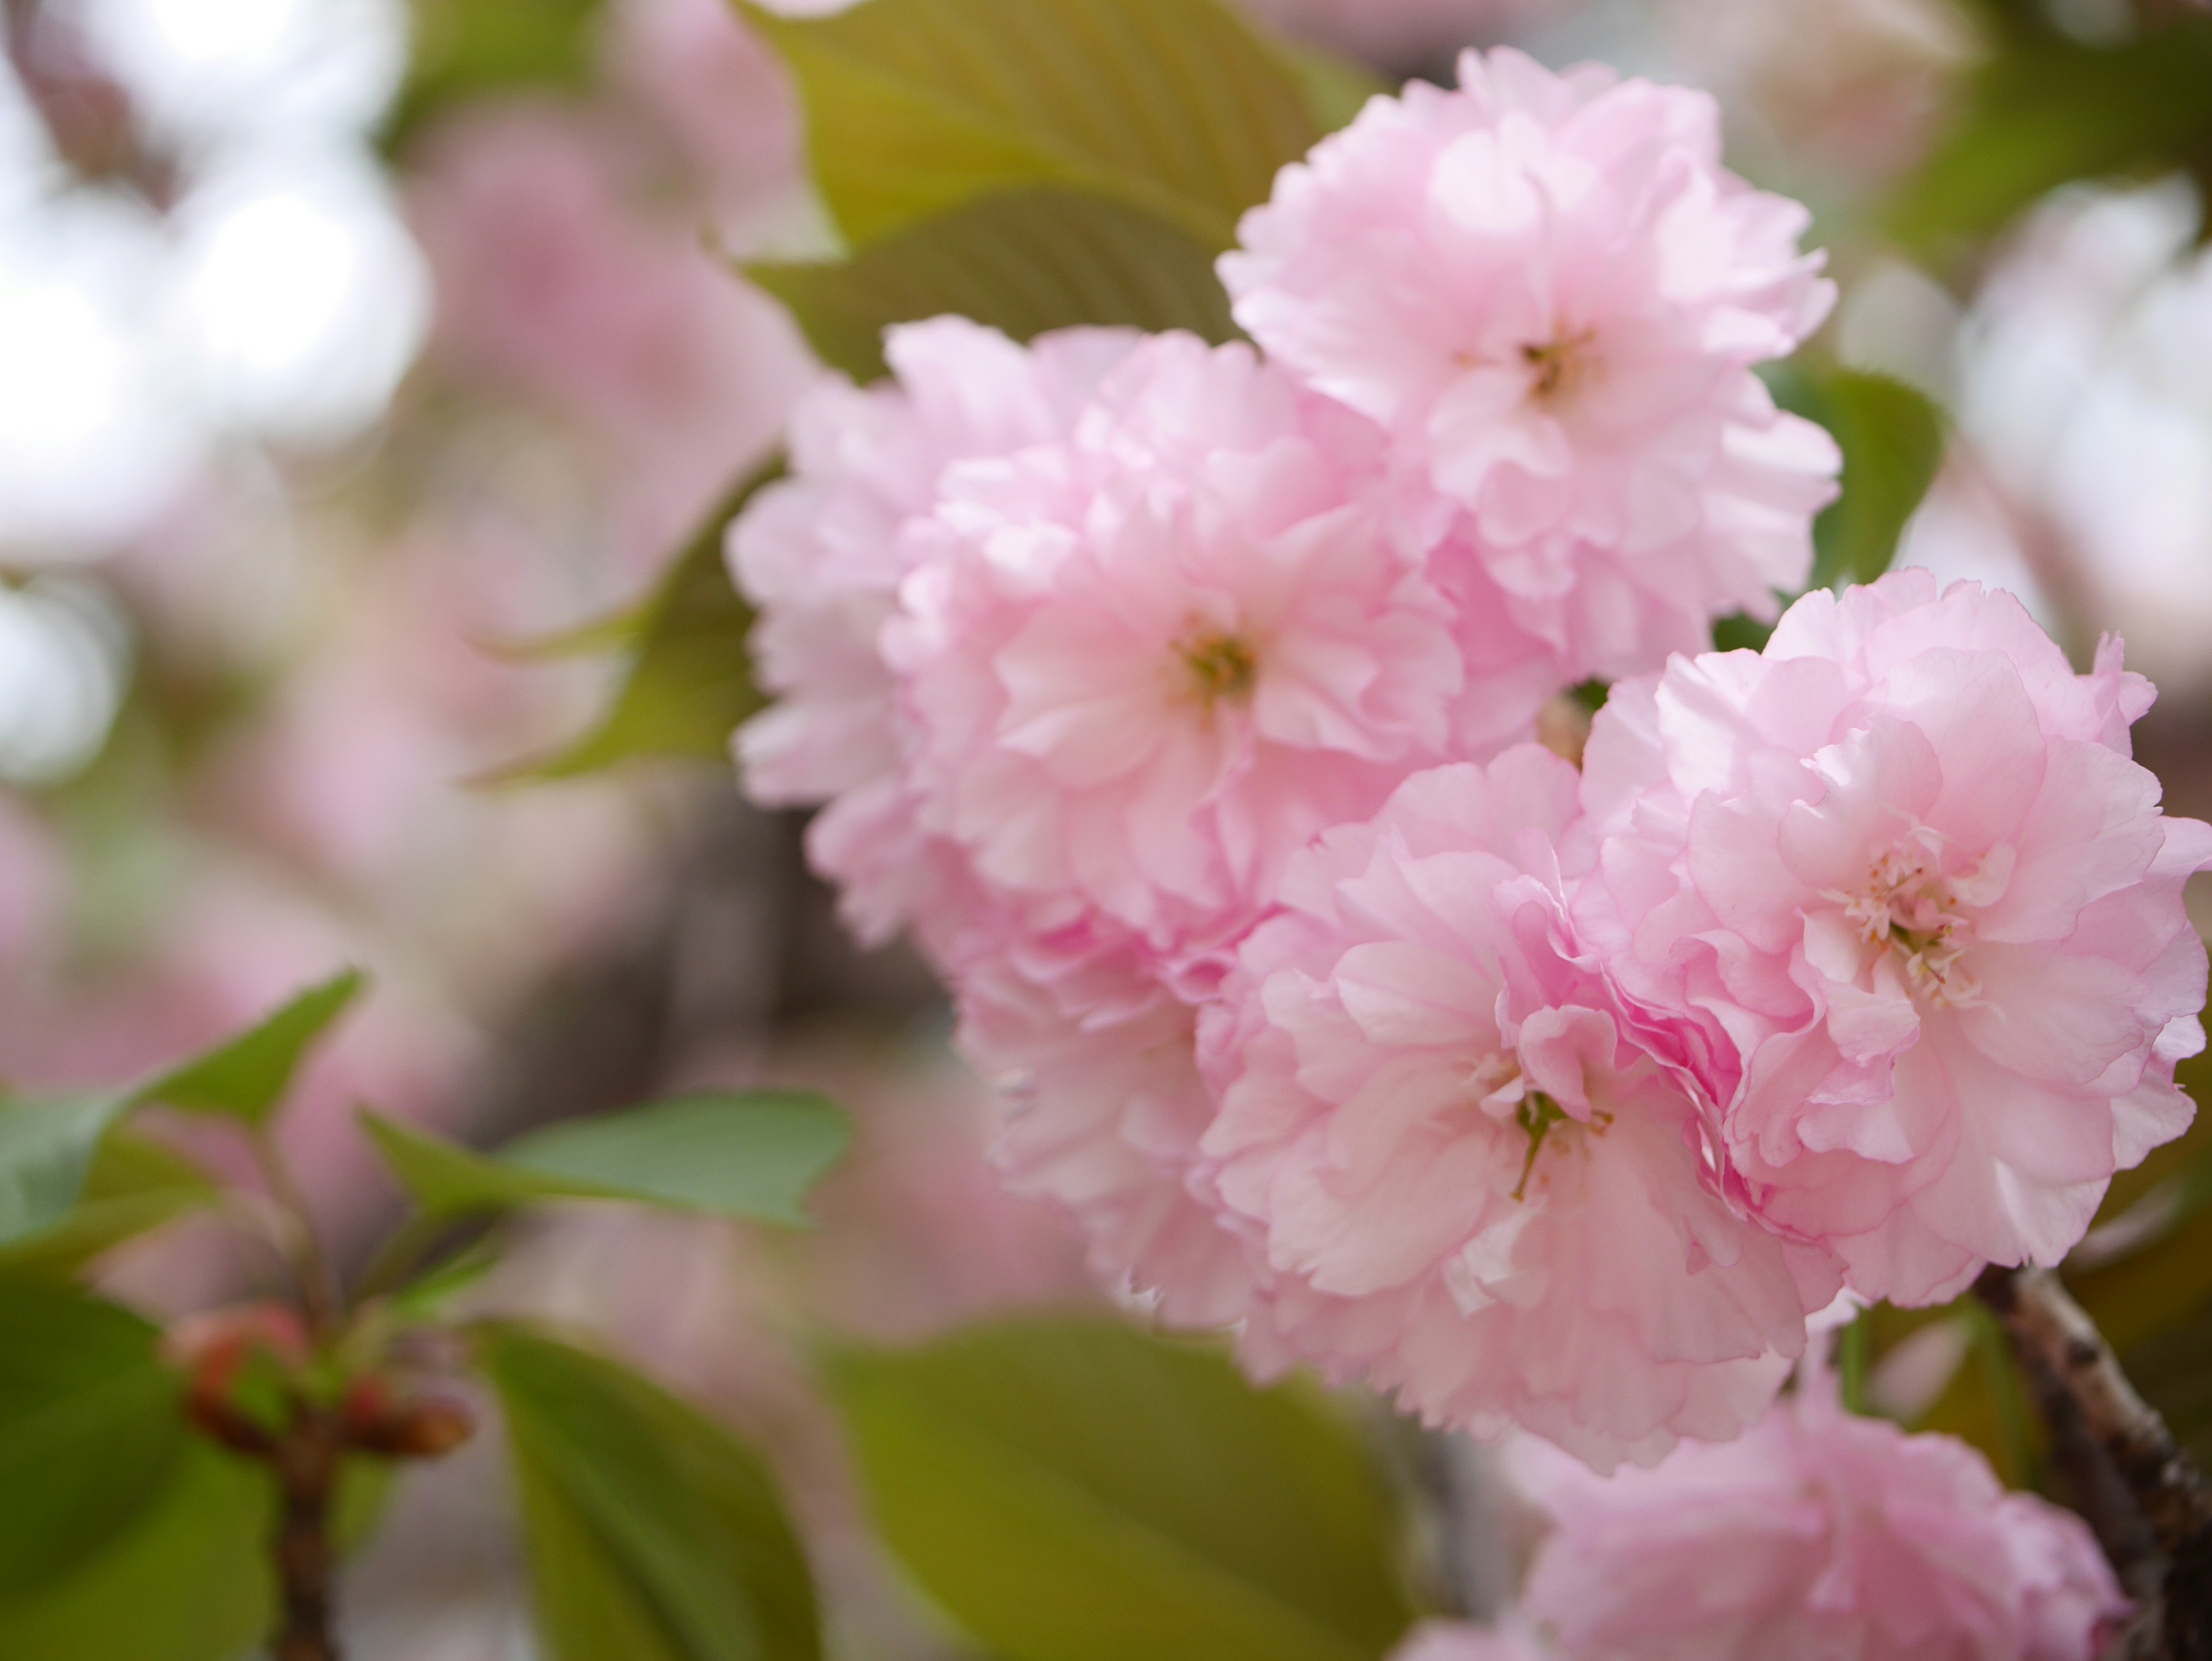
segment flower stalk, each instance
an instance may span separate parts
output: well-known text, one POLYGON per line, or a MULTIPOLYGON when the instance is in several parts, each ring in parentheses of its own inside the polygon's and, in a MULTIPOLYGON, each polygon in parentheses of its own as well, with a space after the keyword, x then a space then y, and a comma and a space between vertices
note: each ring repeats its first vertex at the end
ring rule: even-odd
POLYGON ((2128 1378, 2100 1333, 2052 1270, 1990 1269, 1974 1288, 2005 1331, 2043 1413, 2056 1463, 2073 1488, 2075 1501, 2140 1609, 2116 1654, 2154 1661, 2212 1661, 2212 1485, 2128 1378))

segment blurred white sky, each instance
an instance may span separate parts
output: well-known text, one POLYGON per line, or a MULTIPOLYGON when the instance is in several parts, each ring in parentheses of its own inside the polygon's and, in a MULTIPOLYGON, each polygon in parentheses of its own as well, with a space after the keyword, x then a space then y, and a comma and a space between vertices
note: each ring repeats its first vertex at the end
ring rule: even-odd
MULTIPOLYGON (((375 423, 421 344, 431 317, 430 279, 368 144, 368 131, 396 93, 406 61, 402 0, 73 0, 69 18, 125 92, 148 136, 179 163, 180 196, 166 216, 125 189, 73 183, 11 68, 0 59, 0 563, 19 573, 98 558, 144 528, 221 445, 241 440, 306 449, 339 444, 375 423)), ((28 780, 64 773, 100 740, 127 672, 127 644, 118 627, 86 630, 83 605, 101 606, 88 578, 66 605, 35 591, 0 592, 0 776, 28 780)))
POLYGON ((122 84, 153 137, 180 161, 183 196, 167 218, 122 190, 72 186, 12 73, 0 69, 0 547, 17 568, 99 554, 139 527, 220 436, 231 432, 308 447, 343 441, 375 420, 422 338, 429 314, 429 281, 365 140, 396 88, 404 62, 404 14, 397 0, 76 0, 76 17, 98 57, 122 84))

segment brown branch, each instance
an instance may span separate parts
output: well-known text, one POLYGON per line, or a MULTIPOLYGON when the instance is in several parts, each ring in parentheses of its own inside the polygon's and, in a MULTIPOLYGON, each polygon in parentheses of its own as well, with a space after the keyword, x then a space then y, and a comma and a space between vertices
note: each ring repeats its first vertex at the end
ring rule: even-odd
POLYGON ((2002 1325, 2043 1410, 2057 1466, 2074 1491, 2073 1497, 2142 1611, 2122 1653, 2167 1661, 2212 1661, 2212 1485, 2179 1445, 2161 1417, 2136 1391, 2094 1325, 2051 1270, 1990 1269, 1974 1288, 2002 1325))
POLYGON ((324 1407, 304 1402, 298 1404, 291 1427, 270 1460, 278 1482, 280 1502, 278 1526, 274 1548, 282 1603, 280 1625, 270 1651, 272 1661, 339 1661, 333 1627, 335 1549, 331 1536, 331 1518, 347 1435, 341 1416, 324 1407))

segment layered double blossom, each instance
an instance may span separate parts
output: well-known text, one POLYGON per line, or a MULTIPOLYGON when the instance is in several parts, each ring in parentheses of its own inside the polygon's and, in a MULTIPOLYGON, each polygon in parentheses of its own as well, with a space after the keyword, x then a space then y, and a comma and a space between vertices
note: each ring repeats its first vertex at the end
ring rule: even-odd
POLYGON ((1693 1099, 1633 1037, 1569 926, 1556 851, 1577 812, 1576 770, 1533 745, 1510 751, 1488 768, 1450 766, 1411 778, 1372 822, 1329 833, 1291 867, 1273 917, 1255 930, 1206 1023, 1202 1052, 1220 1107, 1203 1145, 1226 1221, 1265 1252, 1272 1333, 1294 1353, 1389 1390, 1429 1420, 1495 1435, 1518 1424, 1607 1469, 1624 1457, 1656 1458, 1681 1434, 1725 1439, 1757 1420, 1806 1342, 1806 1311, 1831 1301, 1838 1282, 1820 1254, 1796 1251, 1733 1214, 1705 1177, 1693 1099))
POLYGON ((1597 64, 1556 76, 1519 52, 1465 55, 1455 90, 1413 84, 1399 100, 1380 100, 1279 178, 1271 202, 1250 212, 1221 268, 1240 323, 1278 362, 1389 431, 1394 466, 1431 499, 1452 563, 1478 566, 1498 587, 1513 618, 1563 654, 1570 680, 1632 675, 1707 643, 1712 618, 1737 611, 1771 619, 1776 593, 1801 589, 1811 566, 1810 519, 1832 497, 1838 454, 1822 429, 1778 411, 1751 366, 1789 355, 1826 317, 1834 290, 1797 244, 1809 217, 1799 204, 1753 190, 1720 165, 1719 107, 1705 94, 1618 77, 1597 64))
POLYGON ((1590 736, 1583 789, 1598 849, 1574 901, 1578 929, 1643 1023, 1644 1036, 1709 1105, 1728 1193, 1775 1233, 1832 1250, 1858 1293, 1910 1304, 1944 1301, 1988 1264, 2056 1263, 2084 1232, 2113 1173, 2186 1129, 2194 1109, 2174 1083, 2175 1062, 2202 1050, 2207 953, 2183 906, 2183 883, 2212 860, 2212 827, 2160 815, 2159 781, 2130 758, 2127 733, 2152 697, 2109 641, 2081 676, 2012 597, 1905 569, 1838 597, 1819 592, 1797 601, 1763 651, 1677 659, 1658 677, 1615 687, 1590 736))
POLYGON ((739 735, 749 789, 764 803, 821 805, 808 845, 867 939, 908 931, 955 993, 963 1051, 1005 1090, 1004 1168, 1079 1220, 1097 1272, 1183 1325, 1234 1325, 1255 1372, 1303 1361, 1384 1388, 1438 1424, 1536 1432, 1602 1469, 1757 1424, 1839 1287, 1909 1301, 1948 1296, 1986 1262, 2053 1262, 2081 1234, 2111 1174, 2186 1123, 2172 1065, 2198 1044, 2206 961, 2180 901, 2212 830, 2166 818, 2125 738, 2150 695, 2111 648, 2081 676, 2011 599, 1911 575, 1796 603, 1764 653, 1710 654, 1710 620, 1802 584, 1837 461, 1824 434, 1773 411, 1750 366, 1791 350, 1828 304, 1796 210, 1722 170, 1709 99, 1500 53, 1464 61, 1462 88, 1381 100, 1282 179, 1224 269, 1253 345, 1076 330, 1022 344, 952 318, 892 331, 883 385, 825 384, 793 424, 790 473, 741 516, 732 543, 774 706, 739 735), (1529 743, 1540 705, 1592 674, 1618 675, 1582 772, 1529 743))

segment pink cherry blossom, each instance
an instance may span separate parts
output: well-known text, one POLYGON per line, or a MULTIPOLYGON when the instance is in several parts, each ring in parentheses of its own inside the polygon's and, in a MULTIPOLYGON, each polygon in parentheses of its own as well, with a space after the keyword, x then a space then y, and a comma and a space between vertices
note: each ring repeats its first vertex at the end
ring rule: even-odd
POLYGON ((1577 775, 1571 764, 1532 745, 1508 751, 1487 769, 1463 764, 1414 776, 1370 824, 1338 829, 1292 863, 1281 887, 1282 914, 1253 933, 1218 1007, 1206 1013, 1202 1053, 1221 1108, 1202 1145, 1221 1204, 1272 1270, 1267 1336, 1338 1378, 1364 1377, 1430 1419, 1492 1436, 1517 1424, 1600 1466, 1658 1457, 1680 1436, 1729 1437, 1758 1419, 1805 1344, 1805 1313, 1833 1296, 1832 1274, 1730 1214, 1705 1178, 1693 1101, 1636 1043, 1568 932, 1554 852, 1576 811, 1577 775))
POLYGON ((1030 906, 1110 920, 1170 957, 1206 951, 1249 926, 1288 857, 1322 829, 1371 813, 1408 770, 1464 750, 1450 715, 1466 684, 1451 605, 1399 546, 1378 484, 1374 429, 1297 387, 1240 344, 1212 350, 1188 335, 1155 337, 1113 372, 1068 443, 953 470, 886 645, 919 738, 910 767, 930 830, 962 847, 983 883, 1030 906))
POLYGON ((760 492, 731 532, 730 555, 738 581, 763 613, 751 641, 761 679, 779 702, 742 729, 737 744, 749 794, 763 805, 830 804, 809 831, 815 867, 842 885, 846 918, 866 940, 885 940, 908 919, 928 887, 951 879, 925 858, 902 772, 902 729, 878 640, 919 549, 901 537, 907 522, 931 511, 943 473, 954 462, 1000 455, 1066 435, 1097 380, 1139 338, 1125 331, 1070 330, 1023 348, 992 329, 950 317, 890 330, 886 346, 894 380, 866 389, 828 378, 799 403, 788 429, 790 478, 760 492))
POLYGON ((2030 1494, 2007 1492, 1978 1452, 1949 1436, 1906 1434, 1890 1422, 1843 1412, 1828 1378, 1814 1376, 1744 1437, 1726 1445, 1684 1445, 1657 1467, 1601 1479, 1547 1450, 1524 1445, 1513 1451, 1526 1486, 1551 1511, 1557 1527, 1540 1551, 1525 1591, 1526 1615, 1571 1661, 1788 1661, 1845 1655, 1870 1661, 2091 1661, 2128 1606, 2087 1527, 2075 1516, 2030 1494))
POLYGON ((1280 174, 1272 202, 1249 213, 1222 269, 1241 322, 1277 362, 1389 429, 1395 465, 1434 491, 1457 524, 1439 560, 1479 563, 1505 594, 1515 621, 1566 655, 1570 678, 1636 673, 1705 642, 1711 618, 1740 610, 1771 618, 1775 591, 1801 587, 1809 568, 1811 518, 1832 496, 1838 453, 1818 427, 1778 411, 1750 366, 1788 354, 1821 321, 1833 291, 1796 245, 1808 217, 1798 204, 1751 189, 1721 166, 1718 106, 1705 94, 1617 77, 1595 64, 1555 76, 1517 52, 1465 55, 1457 90, 1412 84, 1398 100, 1373 100, 1357 121, 1280 174))
POLYGON ((1600 841, 1575 914, 1621 992, 1655 1024, 1649 1038, 1710 1097, 1733 1186, 1769 1227, 1838 1252, 1859 1293, 1917 1304, 1951 1297, 1987 1262, 2055 1264, 2083 1234, 2112 1176, 2188 1126, 2193 1109, 2173 1083, 2174 1062, 2202 1049, 2207 956, 2182 904, 2185 878, 2212 861, 2212 827, 2160 815, 2159 781, 2130 758, 2127 730, 2153 696, 2109 640, 2081 676, 2010 596, 1905 569, 1838 598, 1816 592, 1795 605, 1765 650, 1677 659, 1660 678, 1617 687, 1591 733, 1583 792, 1600 841))
POLYGON ((729 273, 702 244, 695 212, 653 201, 632 173, 629 134, 603 115, 514 100, 462 109, 423 134, 410 192, 410 219, 434 270, 439 297, 434 359, 455 381, 505 396, 553 417, 574 435, 587 478, 596 475, 610 524, 592 534, 615 547, 634 587, 646 570, 656 572, 736 479, 757 462, 812 371, 805 347, 781 307, 729 273))

